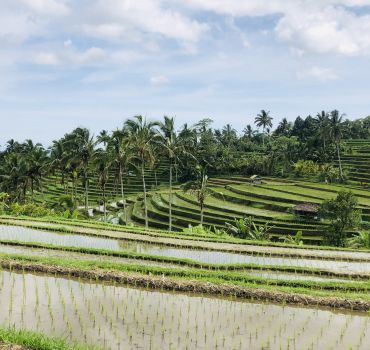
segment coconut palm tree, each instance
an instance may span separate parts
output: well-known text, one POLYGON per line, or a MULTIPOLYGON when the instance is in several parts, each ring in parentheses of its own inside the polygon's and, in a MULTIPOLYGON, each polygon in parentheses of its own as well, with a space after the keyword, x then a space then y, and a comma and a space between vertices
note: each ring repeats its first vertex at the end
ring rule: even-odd
POLYGON ((88 199, 89 195, 89 164, 94 155, 95 149, 97 142, 94 138, 94 136, 90 134, 90 130, 83 128, 78 128, 73 132, 74 136, 74 142, 77 147, 75 154, 76 159, 78 159, 83 172, 83 178, 85 201, 85 210, 88 211, 89 201, 88 199))
POLYGON ((35 184, 40 190, 43 195, 42 180, 43 175, 47 172, 48 163, 49 157, 48 159, 47 153, 41 145, 35 145, 32 149, 31 147, 25 157, 27 164, 27 172, 26 174, 30 185, 31 193, 31 200, 34 201, 34 192, 35 184))
POLYGON ((265 135, 265 130, 267 127, 270 128, 272 127, 272 122, 273 118, 268 114, 270 113, 269 111, 261 110, 262 111, 258 114, 257 115, 254 122, 255 123, 257 127, 262 127, 263 129, 263 146, 265 143, 264 137, 265 135))
POLYGON ((126 202, 124 194, 123 174, 127 172, 133 158, 133 156, 130 143, 130 139, 127 131, 124 127, 122 130, 117 130, 113 132, 112 136, 108 142, 108 149, 111 149, 111 153, 113 158, 113 163, 115 166, 116 174, 120 187, 122 204, 123 204, 124 215, 124 219, 127 224, 126 202))
POLYGON ((138 162, 139 163, 138 168, 142 178, 144 197, 145 227, 148 228, 148 219, 147 194, 145 176, 145 167, 152 165, 156 156, 153 145, 160 139, 160 135, 155 128, 160 123, 156 122, 149 122, 142 116, 140 115, 126 121, 124 126, 127 130, 130 141, 130 147, 138 162))
POLYGON ((284 117, 278 125, 274 133, 275 136, 289 136, 292 126, 285 117, 284 117))
POLYGON ((206 168, 207 167, 198 165, 195 170, 196 170, 196 178, 187 182, 183 186, 183 191, 192 193, 196 195, 197 199, 200 209, 200 225, 203 226, 204 208, 205 201, 209 191, 208 188, 208 178, 206 168))
POLYGON ((256 132, 257 131, 253 130, 252 126, 249 124, 243 129, 244 137, 245 137, 249 140, 250 140, 255 136, 256 132))
POLYGON ((8 193, 12 202, 25 200, 28 179, 27 176, 27 164, 23 156, 19 153, 13 152, 6 154, 6 155, 3 161, 0 165, 0 191, 8 193))
POLYGON ((328 132, 330 137, 335 144, 336 146, 340 175, 342 182, 344 178, 341 160, 340 149, 340 145, 342 136, 343 128, 343 120, 344 114, 340 115, 339 110, 335 110, 330 113, 330 117, 328 123, 328 132))
POLYGON ((324 111, 319 112, 321 113, 317 113, 315 120, 317 124, 318 131, 318 135, 320 139, 323 143, 324 152, 326 152, 326 142, 329 136, 329 131, 328 127, 329 121, 329 114, 324 111))
POLYGON ((162 137, 160 141, 161 144, 169 161, 169 231, 173 230, 172 229, 172 204, 173 200, 172 196, 173 172, 173 167, 176 166, 179 161, 179 155, 183 152, 183 148, 180 142, 177 134, 175 130, 174 122, 174 118, 170 117, 164 116, 164 122, 160 124, 160 128, 162 132, 162 137))
POLYGON ((111 167, 113 158, 109 151, 103 149, 99 149, 94 152, 94 155, 92 159, 97 176, 98 181, 97 182, 98 187, 102 190, 102 200, 103 204, 104 222, 107 218, 106 211, 106 200, 107 202, 106 193, 106 185, 109 179, 109 171, 111 167))

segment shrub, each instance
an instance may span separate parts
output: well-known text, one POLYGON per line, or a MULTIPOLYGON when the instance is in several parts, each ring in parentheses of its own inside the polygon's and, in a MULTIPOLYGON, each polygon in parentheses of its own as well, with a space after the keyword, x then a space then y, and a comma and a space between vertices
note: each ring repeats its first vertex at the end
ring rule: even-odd
POLYGON ((12 215, 19 216, 41 217, 48 216, 52 216, 55 214, 53 210, 47 208, 43 205, 33 203, 29 203, 23 204, 13 203, 10 207, 10 212, 12 215))
POLYGON ((340 191, 335 199, 331 199, 323 202, 319 211, 319 215, 324 218, 329 220, 330 224, 328 229, 325 233, 325 239, 329 245, 330 244, 337 246, 344 246, 346 237, 346 230, 353 228, 360 223, 361 217, 361 211, 356 209, 358 201, 354 194, 351 192, 340 191))
POLYGON ((302 238, 303 234, 301 230, 298 230, 295 236, 293 236, 279 237, 283 239, 284 243, 301 246, 304 244, 302 238))
POLYGON ((361 248, 370 249, 370 232, 359 232, 358 234, 346 240, 346 246, 350 248, 361 248))
POLYGON ((228 233, 234 236, 245 239, 256 240, 260 241, 263 240, 269 240, 270 238, 269 232, 272 228, 267 221, 265 224, 259 225, 255 224, 252 217, 247 217, 240 219, 234 219, 234 224, 225 223, 227 228, 228 233))

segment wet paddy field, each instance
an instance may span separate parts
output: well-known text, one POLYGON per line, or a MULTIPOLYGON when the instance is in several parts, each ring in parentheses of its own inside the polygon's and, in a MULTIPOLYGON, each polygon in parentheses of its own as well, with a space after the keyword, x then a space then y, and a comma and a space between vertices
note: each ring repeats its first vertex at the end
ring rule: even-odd
POLYGON ((9 326, 36 331, 52 336, 62 336, 72 343, 83 342, 99 346, 104 349, 259 349, 368 349, 370 342, 370 319, 366 313, 360 313, 252 302, 248 302, 232 298, 225 299, 193 294, 173 293, 132 288, 126 286, 98 283, 94 281, 76 280, 46 275, 0 271, 0 324, 5 327, 9 326))

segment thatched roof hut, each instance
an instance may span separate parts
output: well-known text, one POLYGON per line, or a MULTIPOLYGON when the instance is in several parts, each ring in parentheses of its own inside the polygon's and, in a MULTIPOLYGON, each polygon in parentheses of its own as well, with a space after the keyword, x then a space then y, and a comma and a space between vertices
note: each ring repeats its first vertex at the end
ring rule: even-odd
POLYGON ((308 217, 317 218, 319 209, 319 205, 318 204, 310 203, 303 203, 296 205, 293 210, 296 215, 308 217))

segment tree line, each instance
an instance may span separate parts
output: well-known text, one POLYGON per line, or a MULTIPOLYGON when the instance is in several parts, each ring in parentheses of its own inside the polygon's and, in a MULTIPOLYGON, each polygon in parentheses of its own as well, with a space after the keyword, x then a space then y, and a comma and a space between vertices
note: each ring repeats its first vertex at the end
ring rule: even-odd
POLYGON ((136 116, 125 121, 122 127, 110 132, 103 130, 95 137, 88 129, 79 127, 57 140, 48 148, 31 140, 21 143, 10 139, 0 154, 0 192, 7 193, 9 202, 23 203, 35 200, 35 190, 43 194, 43 185, 46 177, 55 175, 76 207, 78 199, 77 192, 78 185, 83 188, 83 199, 86 212, 89 207, 89 186, 93 180, 102 192, 102 202, 105 209, 107 198, 106 188, 108 181, 113 180, 124 207, 126 206, 124 187, 125 178, 133 171, 142 181, 145 222, 148 227, 146 174, 148 169, 156 169, 161 165, 166 167, 169 184, 169 226, 171 230, 172 191, 174 182, 188 183, 186 187, 195 191, 202 197, 199 188, 204 187, 209 174, 260 174, 285 176, 290 173, 300 171, 311 164, 319 164, 328 174, 333 171, 332 160, 339 160, 338 179, 345 180, 341 162, 341 155, 344 139, 370 139, 370 117, 350 121, 336 110, 329 112, 322 111, 314 117, 310 116, 305 118, 297 117, 294 122, 289 122, 284 117, 273 130, 273 118, 268 111, 263 110, 255 117, 254 126, 248 124, 239 134, 229 123, 220 129, 212 128, 212 119, 204 119, 191 126, 185 124, 177 131, 174 118, 165 116, 162 121, 149 121, 142 116, 136 116))

